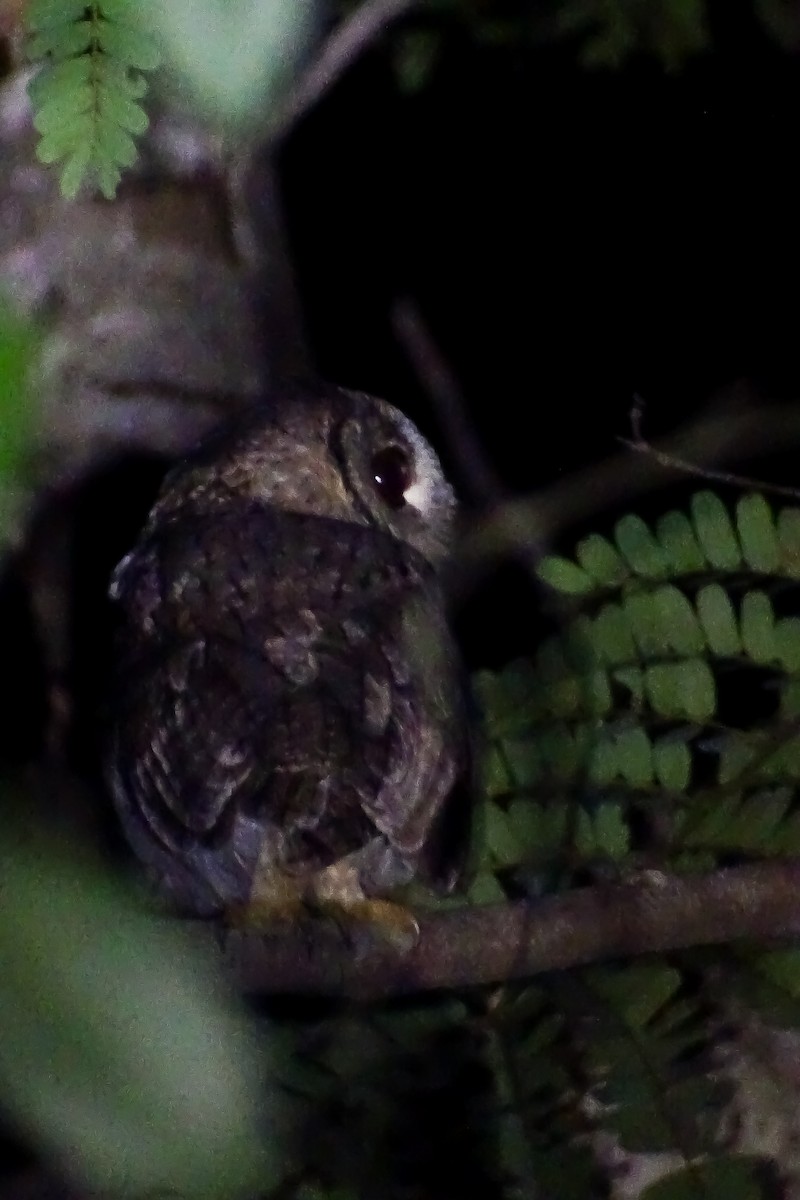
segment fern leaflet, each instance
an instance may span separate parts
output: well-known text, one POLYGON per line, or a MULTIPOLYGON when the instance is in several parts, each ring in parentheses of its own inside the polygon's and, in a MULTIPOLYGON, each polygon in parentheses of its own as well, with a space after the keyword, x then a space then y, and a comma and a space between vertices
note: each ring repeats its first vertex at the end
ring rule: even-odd
POLYGON ((152 70, 159 61, 153 41, 130 22, 127 5, 120 0, 110 0, 88 5, 72 0, 31 0, 28 10, 29 57, 41 66, 28 88, 34 112, 34 124, 41 135, 36 154, 45 163, 61 163, 60 191, 67 198, 75 198, 84 180, 94 185, 110 200, 115 195, 122 171, 136 160, 135 136, 144 133, 149 121, 139 102, 148 88, 141 71, 152 70))

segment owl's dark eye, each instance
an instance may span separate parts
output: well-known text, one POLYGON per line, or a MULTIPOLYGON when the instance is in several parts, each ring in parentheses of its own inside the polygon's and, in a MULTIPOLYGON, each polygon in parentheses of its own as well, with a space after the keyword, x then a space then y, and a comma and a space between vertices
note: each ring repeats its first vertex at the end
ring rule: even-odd
POLYGON ((399 445, 389 445, 374 453, 370 466, 371 475, 377 491, 385 502, 393 508, 401 508, 406 504, 405 493, 413 481, 412 465, 408 453, 399 445))

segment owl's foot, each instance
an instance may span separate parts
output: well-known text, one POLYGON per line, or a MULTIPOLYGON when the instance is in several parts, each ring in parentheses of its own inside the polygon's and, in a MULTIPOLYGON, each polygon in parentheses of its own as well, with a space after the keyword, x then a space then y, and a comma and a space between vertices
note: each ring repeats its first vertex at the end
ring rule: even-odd
POLYGON ((401 953, 407 954, 417 942, 419 935, 419 926, 412 912, 406 907, 390 900, 366 897, 362 889, 358 870, 352 861, 344 859, 329 866, 315 876, 310 886, 310 898, 315 910, 335 922, 353 947, 357 956, 368 949, 365 943, 382 941, 401 953))
POLYGON ((390 900, 366 897, 361 889, 356 870, 349 864, 341 862, 325 869, 311 879, 274 872, 255 881, 250 898, 225 910, 225 923, 227 930, 278 933, 282 924, 305 927, 313 938, 313 920, 330 920, 351 945, 357 955, 367 950, 369 942, 380 941, 406 955, 418 941, 419 925, 411 909, 390 900))
POLYGON ((334 921, 358 954, 366 951, 365 941, 378 940, 404 955, 411 951, 419 938, 419 925, 415 916, 408 908, 388 900, 362 897, 344 902, 328 899, 317 899, 313 905, 320 915, 334 921))

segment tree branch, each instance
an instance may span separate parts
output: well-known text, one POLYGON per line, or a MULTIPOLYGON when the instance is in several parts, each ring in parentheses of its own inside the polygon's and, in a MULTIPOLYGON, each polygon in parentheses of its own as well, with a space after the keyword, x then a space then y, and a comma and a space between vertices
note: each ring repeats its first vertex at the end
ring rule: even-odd
POLYGON ((271 133, 271 140, 275 143, 284 140, 302 118, 308 114, 369 47, 376 42, 389 26, 417 6, 419 0, 365 0, 362 4, 337 25, 307 68, 300 75, 271 133))
POLYGON ((537 901, 417 913, 421 934, 413 950, 405 954, 373 940, 357 949, 331 923, 317 922, 319 928, 293 927, 279 934, 231 933, 224 951, 227 966, 240 989, 249 994, 271 995, 286 993, 324 994, 369 999, 430 990, 493 984, 610 959, 745 939, 762 941, 800 934, 800 860, 777 860, 687 877, 650 873, 632 883, 587 887, 537 901))

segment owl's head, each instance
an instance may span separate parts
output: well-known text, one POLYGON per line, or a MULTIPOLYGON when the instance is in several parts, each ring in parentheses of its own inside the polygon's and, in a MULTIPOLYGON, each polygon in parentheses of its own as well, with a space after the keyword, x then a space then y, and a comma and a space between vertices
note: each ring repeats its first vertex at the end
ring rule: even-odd
POLYGON ((457 503, 435 452, 413 423, 392 405, 365 394, 338 389, 302 387, 283 391, 216 433, 168 476, 152 517, 155 522, 187 508, 209 512, 242 499, 261 501, 283 511, 317 515, 379 529, 410 545, 435 564, 449 552, 457 503))

